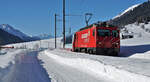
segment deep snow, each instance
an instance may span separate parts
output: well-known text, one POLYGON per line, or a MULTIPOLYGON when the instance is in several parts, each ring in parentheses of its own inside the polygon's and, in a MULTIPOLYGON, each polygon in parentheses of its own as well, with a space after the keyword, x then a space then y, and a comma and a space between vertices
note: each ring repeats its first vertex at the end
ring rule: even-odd
MULTIPOLYGON (((46 69, 48 73, 50 78, 52 78, 52 80, 50 81, 55 82, 113 82, 113 80, 109 78, 105 77, 107 76, 102 76, 102 75, 98 77, 95 77, 95 75, 92 75, 86 72, 83 71, 85 70, 76 69, 76 68, 69 66, 63 64, 65 63, 58 63, 58 61, 52 58, 47 55, 43 54, 45 53, 40 53, 39 57, 38 58, 42 60, 44 63, 42 64, 45 69, 46 69)), ((59 62, 64 62, 61 60, 59 60, 59 62)), ((78 67, 80 68, 82 69, 82 67, 78 67)), ((74 65, 73 63, 72 65, 74 65)), ((90 70, 89 72, 91 72, 90 70)))
MULTIPOLYGON (((113 82, 149 82, 150 80, 150 70, 149 72, 150 66, 150 53, 149 55, 150 47, 150 37, 149 39, 150 33, 146 32, 145 29, 141 28, 141 27, 143 24, 138 25, 138 26, 135 24, 129 24, 131 25, 127 25, 126 27, 128 31, 133 33, 135 37, 131 39, 127 39, 121 40, 121 51, 119 55, 120 57, 99 56, 98 56, 81 53, 74 53, 67 51, 58 49, 54 50, 47 50, 41 53, 40 53, 39 57, 44 63, 43 65, 49 74, 49 76, 54 76, 52 75, 56 73, 55 72, 51 73, 49 69, 51 68, 47 65, 50 64, 44 60, 52 59, 56 62, 67 67, 77 69, 90 75, 94 77, 99 77, 104 76, 108 78, 109 80, 111 77, 112 81, 113 82), (141 36, 138 35, 140 34, 141 36)), ((73 46, 70 44, 65 46, 68 48, 70 48, 73 46)), ((145 28, 148 28, 149 30, 149 24, 145 25, 144 23, 145 28)))
MULTIPOLYGON (((38 52, 36 51, 24 50, 18 53, 16 53, 17 55, 16 54, 15 59, 13 59, 15 63, 14 63, 10 65, 4 69, 5 68, 1 69, 0 70, 0 82, 50 82, 50 78, 49 78, 47 73, 40 64, 41 63, 37 58, 37 54, 38 52)), ((3 62, 2 60, 1 62, 3 62)))
POLYGON ((2 49, 4 50, 0 50, 0 68, 4 68, 3 69, 7 67, 12 63, 16 63, 13 61, 15 60, 15 56, 24 50, 18 50, 14 49, 16 50, 8 49, 2 49))
MULTIPOLYGON (((63 50, 56 50, 50 51, 52 50, 48 50, 43 52, 38 57, 44 61, 50 58, 51 59, 55 60, 56 62, 66 66, 72 67, 95 77, 98 78, 102 76, 106 77, 108 79, 112 79, 111 82, 149 82, 150 78, 150 74, 149 76, 150 70, 149 72, 150 67, 149 64, 150 64, 149 60, 144 60, 125 58, 112 57, 104 56, 95 56, 82 53, 76 53, 70 52, 63 50), (42 58, 42 56, 46 56, 45 55, 49 57, 42 58)), ((45 62, 44 67, 46 67, 46 69, 49 73, 49 71, 48 67, 51 68, 47 65, 50 64, 45 62)), ((50 72, 49 74, 51 75, 50 72)))
MULTIPOLYGON (((121 51, 119 55, 121 57, 114 57, 106 56, 98 55, 100 56, 95 55, 91 55, 84 53, 76 53, 60 49, 62 48, 61 38, 58 38, 58 42, 57 43, 58 49, 54 49, 54 39, 50 39, 38 41, 30 42, 16 44, 6 45, 9 46, 13 46, 17 49, 8 49, 1 50, 0 60, 0 80, 5 82, 5 81, 9 82, 12 81, 31 82, 29 81, 36 82, 46 82, 51 80, 51 82, 149 82, 150 80, 150 47, 150 41, 149 34, 145 29, 149 29, 150 24, 145 25, 144 23, 145 28, 141 28, 142 24, 141 23, 138 27, 136 24, 131 24, 126 26, 126 27, 128 31, 133 33, 135 36, 141 34, 140 38, 139 36, 138 36, 131 39, 127 39, 121 40, 121 51), (37 53, 41 50, 45 50, 38 54, 37 53), (43 65, 44 69, 42 67, 43 65), (38 55, 38 60, 37 58, 38 55), (32 79, 31 77, 32 74, 32 79)), ((66 45, 69 49, 72 45, 66 45)))

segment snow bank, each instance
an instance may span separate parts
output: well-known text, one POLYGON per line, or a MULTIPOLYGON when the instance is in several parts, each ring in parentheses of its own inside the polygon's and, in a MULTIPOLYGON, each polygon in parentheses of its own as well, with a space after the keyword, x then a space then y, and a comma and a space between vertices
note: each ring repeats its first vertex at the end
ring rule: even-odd
POLYGON ((121 34, 119 35, 127 35, 127 34, 135 36, 133 37, 136 38, 142 38, 140 37, 145 38, 150 38, 150 22, 147 24, 141 23, 139 24, 135 23, 126 25, 125 28, 121 29, 121 34))
POLYGON ((58 63, 72 67, 87 73, 93 76, 98 77, 104 75, 102 76, 107 76, 108 78, 116 80, 118 82, 148 82, 150 81, 150 77, 146 76, 133 73, 123 70, 113 66, 109 65, 106 64, 101 61, 97 61, 89 59, 81 58, 69 58, 56 55, 49 51, 45 51, 42 53, 53 59, 57 61, 55 62, 59 62, 58 63))
POLYGON ((71 48, 72 50, 72 44, 67 44, 66 43, 65 48, 71 48))
POLYGON ((150 38, 146 38, 142 37, 141 38, 137 38, 127 39, 121 40, 121 46, 132 46, 145 45, 150 45, 150 38))
POLYGON ((150 51, 143 53, 138 53, 131 56, 128 58, 135 58, 142 59, 146 59, 150 60, 150 51))
POLYGON ((5 68, 9 66, 11 62, 12 63, 14 64, 16 62, 14 60, 16 55, 22 51, 23 50, 13 50, 5 49, 0 51, 1 52, 0 55, 1 53, 0 58, 0 68, 5 68))
POLYGON ((150 60, 150 58, 146 52, 150 51, 150 32, 149 32, 145 30, 150 29, 150 21, 149 24, 146 24, 142 23, 138 25, 137 26, 134 22, 134 24, 130 24, 124 27, 126 28, 121 30, 122 31, 121 33, 125 32, 132 33, 133 33, 134 37, 135 38, 127 39, 122 39, 121 42, 121 52, 120 52, 121 54, 119 55, 128 57, 133 58, 138 58, 142 59, 142 58, 146 59, 144 58, 148 59, 148 57, 150 60))

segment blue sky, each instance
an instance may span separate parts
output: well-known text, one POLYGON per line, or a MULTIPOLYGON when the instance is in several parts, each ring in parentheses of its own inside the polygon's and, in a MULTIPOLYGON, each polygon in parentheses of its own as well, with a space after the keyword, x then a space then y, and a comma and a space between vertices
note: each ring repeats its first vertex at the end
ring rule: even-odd
MULTIPOLYGON (((9 24, 13 26, 15 28, 20 30, 25 33, 29 35, 38 35, 43 33, 52 34, 50 35, 54 34, 54 15, 55 13, 59 14, 59 15, 58 19, 61 20, 62 18, 62 0, 0 0, 0 24, 9 24)), ((129 7, 135 4, 142 3, 148 0, 66 0, 66 14, 81 15, 83 15, 88 12, 93 13, 93 16, 90 22, 91 23, 95 23, 93 22, 108 20, 117 15, 129 7)), ((77 31, 78 29, 83 27, 85 26, 84 17, 85 16, 69 16, 71 17, 66 17, 66 30, 68 33, 68 28, 70 28, 71 27, 73 32, 77 31)), ((58 31, 58 35, 61 35, 62 33, 62 22, 60 21, 58 21, 57 26, 58 31)))

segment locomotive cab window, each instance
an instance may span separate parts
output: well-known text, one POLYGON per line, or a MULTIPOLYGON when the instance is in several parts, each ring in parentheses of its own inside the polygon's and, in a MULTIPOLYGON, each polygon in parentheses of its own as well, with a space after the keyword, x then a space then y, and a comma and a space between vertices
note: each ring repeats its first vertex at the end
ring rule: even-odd
POLYGON ((75 42, 76 38, 76 34, 75 33, 73 39, 75 42))
POLYGON ((112 32, 112 36, 114 37, 118 37, 119 33, 118 35, 118 31, 114 30, 112 32))
POLYGON ((105 30, 99 29, 98 32, 98 36, 104 37, 109 36, 110 36, 110 30, 105 30))
POLYGON ((93 31, 93 36, 95 36, 95 28, 93 31))

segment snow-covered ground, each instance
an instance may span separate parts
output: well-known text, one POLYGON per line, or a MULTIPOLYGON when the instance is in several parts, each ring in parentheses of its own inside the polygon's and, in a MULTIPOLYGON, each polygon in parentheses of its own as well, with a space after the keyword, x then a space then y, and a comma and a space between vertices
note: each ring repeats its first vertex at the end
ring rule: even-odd
POLYGON ((138 38, 142 37, 146 38, 150 38, 150 21, 149 24, 140 23, 139 25, 135 23, 131 24, 125 26, 125 28, 121 30, 121 34, 129 34, 127 33, 132 34, 134 35, 134 38, 138 38))
MULTIPOLYGON (((54 55, 50 53, 47 53, 50 55, 46 55, 44 52, 46 51, 42 52, 41 52, 38 58, 42 60, 44 63, 42 64, 47 71, 49 75, 49 76, 52 80, 50 81, 55 82, 112 82, 112 79, 102 75, 97 77, 95 77, 95 73, 91 73, 94 71, 87 70, 85 71, 82 67, 84 66, 80 67, 77 66, 82 65, 81 63, 80 65, 80 61, 77 65, 78 60, 69 59, 67 60, 66 58, 66 61, 63 61, 63 59, 59 58, 58 62, 57 60, 58 59, 52 58, 57 56, 58 55, 54 55), (54 57, 49 57, 52 56, 54 57), (68 62, 67 64, 65 63, 68 62), (75 63, 70 63, 73 62, 75 63)), ((58 52, 61 53, 63 52, 58 52)), ((85 62, 86 64, 86 61, 85 62)))
POLYGON ((18 53, 22 52, 22 50, 14 50, 8 49, 4 49, 0 51, 0 68, 6 68, 6 67, 10 65, 8 64, 15 63, 14 61, 15 57, 18 53))
MULTIPOLYGON (((14 44, 7 45, 9 46, 13 46, 18 49, 27 49, 36 50, 40 48, 54 48, 55 46, 55 39, 45 39, 47 40, 42 40, 30 42, 27 42, 14 44)), ((62 48, 62 44, 63 45, 61 41, 62 38, 57 38, 58 42, 57 40, 57 48, 62 48)))
MULTIPOLYGON (((21 51, 20 50, 18 51, 18 50, 15 50, 15 51, 14 50, 10 50, 10 51, 12 51, 13 54, 10 54, 11 55, 13 56, 13 58, 10 57, 10 58, 7 58, 8 61, 10 61, 13 60, 14 63, 12 63, 13 64, 7 65, 7 67, 5 66, 6 68, 2 68, 0 69, 0 82, 50 82, 50 78, 48 76, 45 70, 43 69, 43 67, 40 65, 40 61, 37 59, 37 54, 38 52, 37 51, 30 51, 30 50, 21 50, 21 51), (15 52, 13 53, 13 51, 15 52), (12 55, 15 54, 15 55, 12 55), (15 56, 15 55, 17 55, 15 56)), ((1 62, 6 63, 4 62, 5 60, 2 60, 2 61, 0 60, 1 62)), ((0 56, 1 58, 4 58, 0 56)), ((6 56, 7 56, 7 53, 6 56)), ((9 51, 9 50, 8 50, 9 51)), ((9 54, 9 53, 8 54, 9 54)), ((8 57, 9 57, 9 56, 8 57)))
MULTIPOLYGON (((49 66, 50 63, 48 62, 55 62, 55 64, 59 64, 60 65, 64 68, 65 66, 65 69, 72 68, 83 72, 96 78, 93 81, 93 82, 99 80, 98 78, 99 78, 105 82, 105 79, 101 79, 101 78, 105 78, 109 79, 106 81, 110 82, 111 79, 111 82, 149 82, 150 80, 150 55, 150 37, 149 39, 150 34, 147 32, 142 28, 141 29, 142 24, 141 24, 138 26, 134 24, 130 25, 127 25, 126 27, 130 33, 131 32, 132 32, 137 36, 131 39, 127 39, 121 40, 121 51, 119 55, 120 57, 101 56, 91 55, 83 53, 74 53, 69 51, 57 49, 55 50, 46 50, 40 53, 38 57, 40 59, 45 63, 42 64, 47 71, 50 77, 53 78, 54 82, 56 80, 60 82, 64 82, 62 81, 69 82, 76 82, 76 80, 65 78, 63 74, 62 73, 60 77, 59 75, 60 73, 52 71, 51 66, 49 66), (140 37, 139 35, 140 33, 140 37)), ((92 82, 90 81, 83 80, 83 77, 82 80, 79 81, 82 82, 92 82)), ((65 46, 68 48, 71 48, 72 45, 70 44, 65 46)), ((149 23, 148 25, 144 25, 145 28, 149 28, 149 23)), ((74 75, 74 72, 72 72, 70 73, 74 75)), ((76 77, 77 79, 81 79, 81 78, 76 77)), ((69 76, 73 76, 71 75, 69 74, 69 76)), ((55 69, 58 70, 60 69, 55 69)))
POLYGON ((147 24, 142 23, 138 25, 136 23, 127 25, 126 27, 125 25, 125 28, 121 30, 121 34, 128 33, 132 33, 134 37, 134 38, 129 39, 125 39, 121 40, 121 51, 120 55, 123 56, 128 56, 126 57, 130 56, 132 58, 136 57, 137 58, 144 58, 148 57, 148 54, 147 54, 150 50, 150 31, 149 33, 150 26, 150 22, 147 24), (137 57, 138 56, 140 57, 137 57))
MULTIPOLYGON (((142 27, 141 29, 142 24, 141 23, 138 27, 135 23, 131 25, 127 25, 126 27, 128 31, 133 33, 136 35, 140 34, 140 36, 135 37, 131 39, 127 39, 121 40, 121 51, 119 55, 121 57, 114 57, 98 55, 91 55, 84 53, 76 53, 69 51, 64 50, 60 49, 62 48, 61 38, 58 38, 58 42, 57 43, 58 49, 54 49, 54 39, 50 39, 38 41, 23 43, 7 45, 8 46, 13 46, 17 49, 5 49, 0 51, 1 55, 0 56, 0 82, 50 82, 48 81, 55 82, 149 82, 150 80, 150 37, 149 39, 150 34, 145 29, 149 29, 150 24, 144 25, 144 30, 142 27)), ((72 45, 70 44, 65 46, 69 48, 72 46, 72 45)))
MULTIPOLYGON (((149 72, 150 74, 149 68, 150 70, 150 64, 149 60, 143 60, 127 58, 110 57, 106 56, 95 56, 82 53, 76 53, 70 52, 63 50, 56 50, 50 51, 52 50, 47 50, 42 52, 41 52, 39 56, 39 59, 43 60, 44 64, 43 64, 46 69, 49 73, 50 76, 55 79, 59 81, 62 82, 63 79, 60 80, 56 79, 60 77, 63 78, 63 77, 55 75, 54 71, 53 70, 53 74, 49 71, 49 68, 52 68, 49 66, 49 62, 54 61, 66 67, 66 69, 71 67, 77 70, 79 70, 98 79, 99 78, 103 77, 108 79, 108 82, 149 82, 150 78, 149 72), (52 75, 54 74, 54 76, 52 75)), ((83 82, 90 82, 88 81, 80 81, 83 82)), ((72 82, 74 82, 75 81, 70 81, 72 82)), ((70 82, 69 81, 65 81, 68 82, 70 82)))

